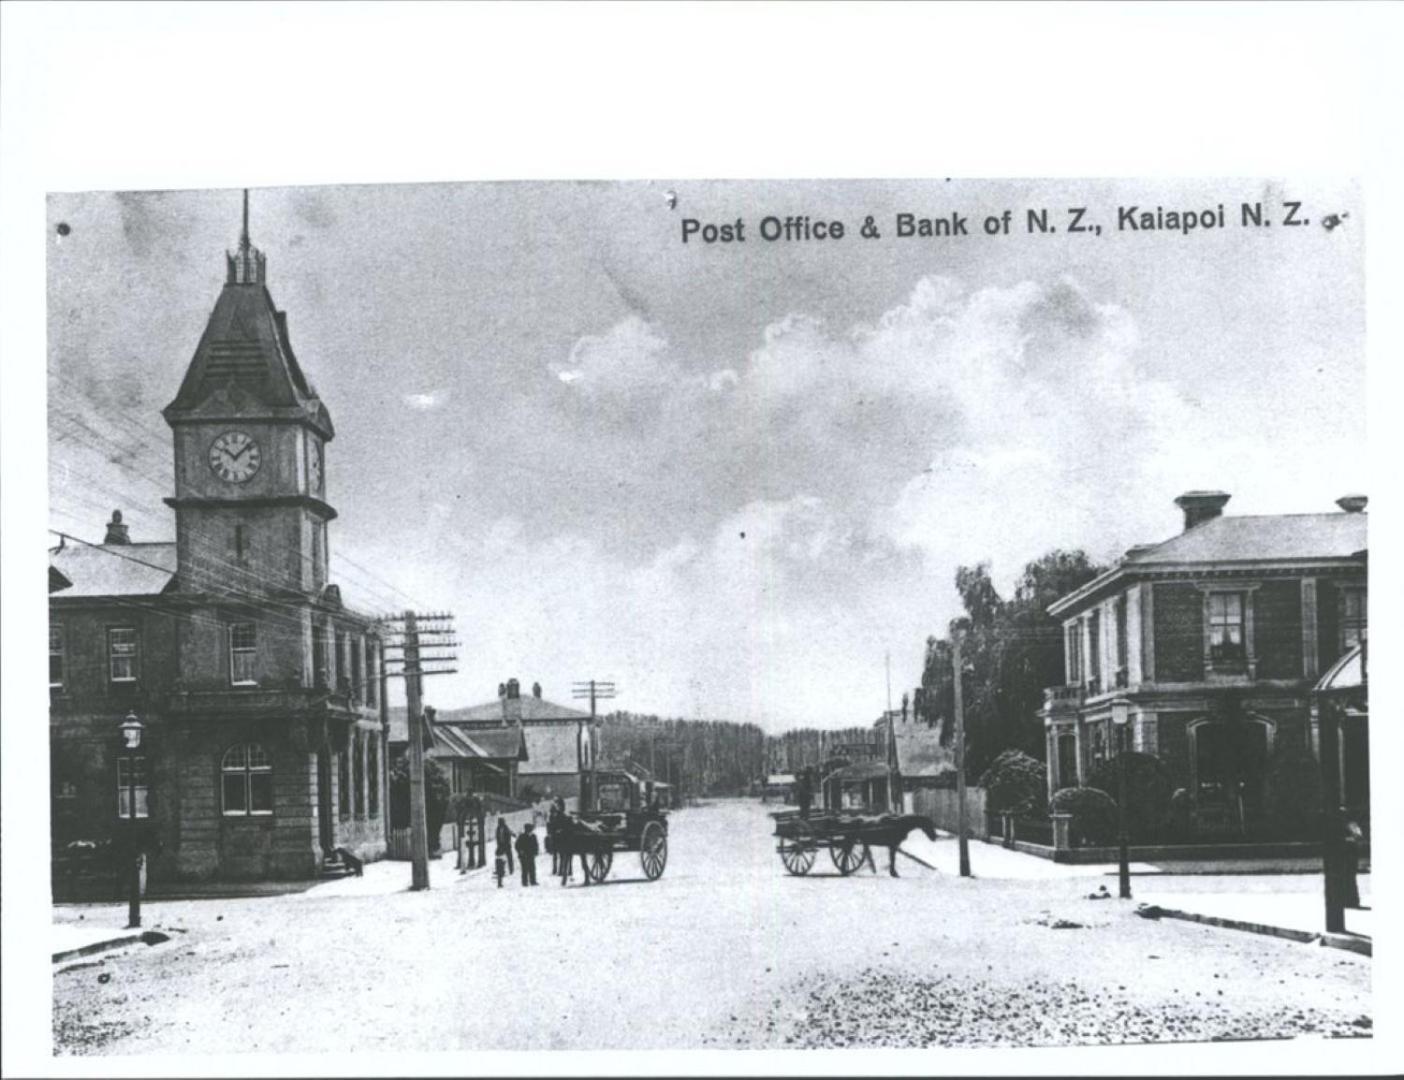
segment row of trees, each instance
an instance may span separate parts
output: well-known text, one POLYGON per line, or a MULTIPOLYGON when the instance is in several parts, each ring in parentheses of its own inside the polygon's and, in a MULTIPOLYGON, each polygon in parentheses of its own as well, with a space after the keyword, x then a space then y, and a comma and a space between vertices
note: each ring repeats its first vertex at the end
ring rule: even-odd
POLYGON ((622 764, 632 762, 647 767, 656 778, 673 784, 687 795, 736 795, 745 793, 766 769, 766 737, 757 725, 723 720, 692 720, 618 711, 602 717, 601 756, 607 762, 622 764))
POLYGON ((1049 552, 1025 566, 1010 598, 1002 597, 992 581, 988 562, 958 567, 955 584, 965 612, 943 635, 928 638, 922 677, 915 703, 918 716, 941 727, 943 745, 953 743, 954 705, 951 627, 962 625, 967 772, 978 777, 1002 750, 1020 750, 1040 760, 1045 756, 1043 731, 1036 717, 1044 688, 1064 682, 1061 625, 1046 612, 1051 602, 1091 580, 1103 571, 1083 550, 1049 552))

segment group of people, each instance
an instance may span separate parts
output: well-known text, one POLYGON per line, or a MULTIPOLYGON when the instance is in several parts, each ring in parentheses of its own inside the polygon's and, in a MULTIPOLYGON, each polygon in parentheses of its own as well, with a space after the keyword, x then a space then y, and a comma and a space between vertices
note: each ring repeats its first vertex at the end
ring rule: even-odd
MULTIPOLYGON (((516 873, 513 859, 514 851, 520 867, 522 887, 538 885, 535 862, 541 850, 534 823, 527 822, 519 835, 515 833, 500 815, 495 834, 495 875, 499 889, 507 875, 516 873)), ((572 856, 560 850, 559 839, 564 830, 564 822, 567 816, 564 800, 558 796, 552 804, 548 817, 546 832, 546 852, 552 855, 552 873, 568 881, 573 879, 572 856)))

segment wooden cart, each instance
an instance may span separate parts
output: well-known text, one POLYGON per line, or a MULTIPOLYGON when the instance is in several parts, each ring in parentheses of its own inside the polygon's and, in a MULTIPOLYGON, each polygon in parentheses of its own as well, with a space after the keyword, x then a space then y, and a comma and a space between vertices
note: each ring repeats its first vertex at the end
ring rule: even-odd
POLYGON ((635 777, 623 772, 597 772, 592 775, 598 802, 604 809, 569 813, 558 825, 552 841, 557 851, 570 859, 582 855, 586 884, 599 884, 610 873, 615 852, 637 852, 645 878, 650 881, 658 879, 665 869, 668 855, 668 820, 660 800, 653 799, 635 777))
POLYGON ((773 812, 778 853, 785 868, 791 875, 802 876, 810 873, 821 850, 826 849, 834 866, 842 876, 849 876, 867 862, 876 870, 870 851, 871 845, 897 849, 911 831, 920 829, 934 839, 934 825, 929 818, 917 815, 857 814, 827 811, 814 813, 803 819, 798 810, 773 812))

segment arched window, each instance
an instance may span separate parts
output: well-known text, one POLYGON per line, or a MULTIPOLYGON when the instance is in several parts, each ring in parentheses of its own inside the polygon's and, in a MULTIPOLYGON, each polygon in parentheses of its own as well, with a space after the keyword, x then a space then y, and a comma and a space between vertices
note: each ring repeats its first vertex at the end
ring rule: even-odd
POLYGON ((272 815, 273 809, 272 765, 260 743, 245 743, 232 746, 224 753, 221 764, 222 809, 224 816, 272 815))

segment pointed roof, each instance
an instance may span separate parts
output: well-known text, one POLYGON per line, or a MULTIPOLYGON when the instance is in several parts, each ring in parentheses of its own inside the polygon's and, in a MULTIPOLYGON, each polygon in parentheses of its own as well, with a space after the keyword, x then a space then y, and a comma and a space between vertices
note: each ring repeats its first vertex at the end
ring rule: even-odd
POLYGON ((261 413, 274 408, 283 419, 306 419, 330 439, 334 434, 329 415, 300 366, 290 343, 286 313, 278 310, 266 286, 266 257, 249 241, 247 191, 245 193, 243 229, 236 252, 226 253, 227 277, 175 399, 163 411, 169 421, 214 412, 225 416, 230 411, 261 413))

